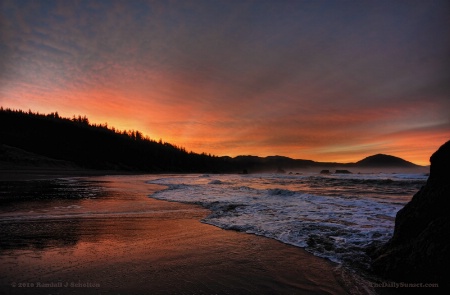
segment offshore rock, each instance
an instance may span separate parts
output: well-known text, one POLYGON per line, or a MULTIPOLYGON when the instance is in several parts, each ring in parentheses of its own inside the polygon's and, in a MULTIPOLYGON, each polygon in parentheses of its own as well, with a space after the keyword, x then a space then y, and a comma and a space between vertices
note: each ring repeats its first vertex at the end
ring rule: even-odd
MULTIPOLYGON (((433 154, 430 159, 431 164, 429 177, 425 186, 416 193, 408 204, 397 213, 395 221, 395 229, 392 239, 386 244, 373 253, 372 267, 375 272, 387 278, 400 282, 423 283, 438 283, 440 291, 449 287, 450 279, 450 274, 448 270, 450 266, 450 165, 450 141, 448 141, 433 154)), ((436 289, 426 288, 431 292, 436 292, 436 289)), ((403 290, 407 292, 412 290, 403 290)))
POLYGON ((338 174, 351 174, 353 173, 347 170, 336 170, 335 173, 338 174))

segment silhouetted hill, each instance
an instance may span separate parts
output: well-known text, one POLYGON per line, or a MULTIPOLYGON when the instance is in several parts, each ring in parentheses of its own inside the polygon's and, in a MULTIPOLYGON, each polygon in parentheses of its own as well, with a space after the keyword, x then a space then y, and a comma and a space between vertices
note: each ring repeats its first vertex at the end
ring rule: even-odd
POLYGON ((220 157, 189 152, 182 148, 160 140, 156 141, 144 136, 141 132, 132 130, 122 131, 103 125, 90 124, 87 117, 61 118, 57 112, 45 115, 41 114, 0 108, 0 143, 4 147, 0 151, 0 165, 4 168, 8 166, 31 164, 32 165, 68 166, 73 165, 80 168, 125 171, 148 172, 192 172, 205 173, 224 172, 239 173, 245 171, 252 172, 270 172, 300 169, 311 169, 318 172, 322 169, 337 169, 393 167, 406 168, 421 167, 396 157, 381 154, 368 157, 356 163, 329 163, 278 156, 259 157, 255 156, 220 157))
POLYGON ((226 172, 231 169, 231 165, 227 160, 204 154, 189 153, 182 148, 161 141, 157 142, 144 136, 138 131, 119 131, 106 125, 100 125, 90 124, 86 117, 61 118, 57 113, 45 115, 29 112, 6 110, 0 108, 0 144, 20 149, 30 154, 38 155, 43 158, 50 158, 54 160, 70 162, 82 168, 109 170, 153 172, 214 172, 217 167, 226 172))
POLYGON ((403 159, 394 156, 382 154, 377 154, 365 158, 357 162, 356 161, 356 166, 361 167, 393 167, 410 168, 419 167, 419 166, 403 159))
POLYGON ((17 148, 2 144, 0 144, 0 165, 5 168, 30 167, 61 168, 65 169, 72 168, 76 168, 76 165, 72 163, 67 161, 59 160, 54 159, 40 155, 17 148))
POLYGON ((230 162, 237 168, 241 170, 246 169, 253 172, 265 171, 269 171, 274 172, 280 169, 304 169, 317 167, 326 163, 315 162, 310 160, 294 159, 288 157, 280 156, 273 156, 263 157, 253 156, 247 155, 249 156, 238 156, 234 158, 231 158, 230 162))

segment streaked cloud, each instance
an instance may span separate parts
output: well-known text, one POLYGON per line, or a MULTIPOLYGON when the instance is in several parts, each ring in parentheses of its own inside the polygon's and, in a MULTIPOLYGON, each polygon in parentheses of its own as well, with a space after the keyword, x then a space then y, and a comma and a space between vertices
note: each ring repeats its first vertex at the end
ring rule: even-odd
POLYGON ((58 111, 61 115, 85 114, 94 122, 106 122, 120 129, 138 129, 153 137, 160 138, 194 151, 225 155, 251 154, 260 155, 280 154, 293 157, 329 161, 352 161, 375 152, 390 153, 423 164, 427 163, 429 155, 450 136, 450 18, 450 4, 446 1, 239 1, 11 1, 2 1, 0 8, 0 105, 44 112, 58 111))

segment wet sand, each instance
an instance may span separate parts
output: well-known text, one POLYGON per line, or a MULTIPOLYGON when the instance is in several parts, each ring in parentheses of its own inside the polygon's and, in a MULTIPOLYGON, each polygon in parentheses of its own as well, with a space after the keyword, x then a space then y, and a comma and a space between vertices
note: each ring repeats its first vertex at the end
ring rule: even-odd
POLYGON ((86 177, 93 176, 116 175, 121 175, 126 174, 122 171, 97 170, 81 169, 74 168, 70 169, 57 168, 29 167, 20 167, 20 169, 7 169, 0 165, 0 181, 20 181, 39 180, 60 178, 67 177, 86 177))
POLYGON ((277 241, 253 235, 220 229, 200 222, 210 211, 198 206, 167 202, 150 199, 146 195, 161 188, 153 185, 137 188, 136 182, 120 182, 122 178, 100 177, 109 194, 114 195, 107 201, 82 200, 75 203, 80 207, 96 209, 97 214, 79 217, 75 214, 62 218, 31 219, 2 223, 2 239, 0 253, 0 293, 5 294, 349 294, 342 286, 342 276, 333 263, 314 256, 299 248, 283 244, 277 241), (121 214, 128 201, 146 208, 141 212, 134 210, 134 214, 121 214), (126 200, 113 198, 121 191, 130 192, 126 200), (109 213, 104 215, 98 205, 103 205, 109 213))

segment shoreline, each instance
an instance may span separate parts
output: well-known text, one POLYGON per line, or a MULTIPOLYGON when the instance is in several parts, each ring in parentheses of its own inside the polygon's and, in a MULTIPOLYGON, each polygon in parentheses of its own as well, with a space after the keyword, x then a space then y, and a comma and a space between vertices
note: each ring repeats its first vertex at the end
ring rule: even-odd
MULTIPOLYGON (((92 217, 58 221, 53 220, 35 221, 30 223, 52 228, 53 236, 72 230, 64 221, 76 224, 77 237, 70 246, 53 245, 45 249, 25 249, 0 252, 0 262, 8 267, 2 270, 1 288, 8 294, 22 294, 79 292, 85 294, 95 294, 99 292, 153 293, 158 294, 260 294, 265 292, 287 294, 347 294, 351 293, 364 294, 370 293, 366 286, 354 286, 359 283, 336 264, 323 258, 317 257, 303 249, 264 237, 226 230, 199 221, 212 211, 197 205, 170 202, 153 199, 148 195, 162 188, 150 185, 138 193, 156 213, 123 218, 92 217), (35 284, 39 282, 41 287, 13 288, 12 283, 22 282, 35 284), (86 286, 68 288, 55 283, 80 282, 86 286)), ((121 176, 86 177, 101 180, 117 178, 121 176)), ((67 175, 50 176, 46 179, 80 176, 81 175, 67 175)), ((28 229, 22 229, 24 234, 29 234, 28 229)))
POLYGON ((72 169, 57 168, 47 167, 22 167, 19 169, 8 169, 0 168, 0 181, 18 181, 41 180, 48 180, 61 178, 80 177, 107 176, 105 175, 140 175, 137 173, 123 171, 109 170, 101 170, 77 169, 76 168, 72 169))

